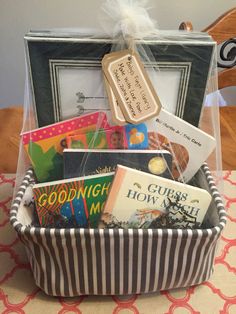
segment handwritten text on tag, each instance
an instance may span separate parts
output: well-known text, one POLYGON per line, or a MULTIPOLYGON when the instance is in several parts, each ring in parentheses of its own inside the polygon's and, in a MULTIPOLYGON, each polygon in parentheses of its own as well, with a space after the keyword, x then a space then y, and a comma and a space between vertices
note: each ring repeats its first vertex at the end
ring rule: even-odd
POLYGON ((134 124, 142 122, 149 119, 154 116, 157 116, 161 108, 161 103, 144 68, 138 55, 128 50, 124 50, 114 54, 108 55, 110 54, 105 55, 102 61, 102 65, 104 73, 109 84, 127 121, 134 124))
POLYGON ((118 101, 114 94, 112 89, 105 76, 104 75, 104 80, 107 94, 110 107, 112 115, 112 119, 114 123, 121 126, 127 124, 127 121, 126 121, 124 116, 118 103, 118 101))

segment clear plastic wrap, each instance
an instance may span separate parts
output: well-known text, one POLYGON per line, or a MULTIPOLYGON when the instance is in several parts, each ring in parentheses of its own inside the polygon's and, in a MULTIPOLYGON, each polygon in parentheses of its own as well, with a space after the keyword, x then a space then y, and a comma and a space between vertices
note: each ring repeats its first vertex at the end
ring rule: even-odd
MULTIPOLYGON (((44 183, 67 179, 114 172, 117 164, 183 183, 180 191, 187 193, 189 184, 206 190, 208 186, 200 186, 194 174, 201 172, 201 167, 210 155, 209 164, 211 169, 217 176, 221 176, 221 151, 217 89, 216 44, 208 34, 195 32, 173 31, 158 31, 155 23, 148 15, 145 1, 107 1, 103 8, 103 14, 100 19, 104 32, 94 32, 71 29, 40 31, 33 31, 26 35, 25 40, 27 70, 24 109, 24 120, 17 174, 16 193, 28 168, 33 165, 36 183, 44 183), (135 52, 139 55, 162 105, 162 109, 157 116, 138 124, 117 123, 111 111, 104 84, 104 76, 101 66, 101 60, 107 53, 121 51, 128 48, 130 53, 135 52), (204 103, 207 94, 211 94, 211 104, 205 107, 204 103)), ((175 197, 177 204, 179 199, 175 197)))
POLYGON ((205 33, 174 31, 159 31, 149 16, 146 1, 119 0, 108 0, 103 7, 101 22, 104 31, 59 30, 33 31, 25 36, 26 66, 26 82, 23 124, 14 201, 11 208, 10 219, 26 249, 36 284, 48 294, 56 296, 73 296, 89 294, 104 295, 144 293, 199 284, 208 279, 212 271, 217 241, 226 223, 226 212, 206 161, 217 178, 221 176, 221 150, 217 85, 216 43, 205 33), (163 107, 147 118, 147 111, 159 104, 158 97, 163 107), (112 74, 116 74, 117 81, 111 80, 111 63, 119 65, 112 74), (128 114, 130 109, 140 111, 139 118, 128 114), (126 123, 129 119, 134 123, 126 123), (208 98, 205 107, 206 94, 208 98))

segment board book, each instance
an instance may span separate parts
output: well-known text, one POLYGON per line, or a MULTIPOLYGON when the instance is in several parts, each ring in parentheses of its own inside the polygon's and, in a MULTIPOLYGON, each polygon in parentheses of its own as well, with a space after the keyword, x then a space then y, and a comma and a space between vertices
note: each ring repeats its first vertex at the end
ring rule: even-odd
POLYGON ((33 193, 39 220, 41 226, 47 225, 50 221, 50 217, 54 215, 60 215, 69 219, 73 216, 75 219, 78 227, 90 227, 95 228, 97 227, 99 218, 109 191, 110 186, 114 176, 114 173, 105 173, 107 174, 89 176, 51 182, 47 183, 35 184, 33 187, 33 193))
POLYGON ((155 217, 160 215, 160 213, 167 214, 167 208, 172 214, 173 219, 179 220, 183 217, 182 212, 185 213, 186 219, 182 221, 185 227, 191 227, 192 225, 201 224, 211 201, 211 195, 206 191, 202 189, 178 182, 126 167, 118 165, 116 171, 109 195, 104 208, 104 217, 109 213, 116 221, 127 221, 130 227, 139 227, 147 220, 152 221, 155 217), (170 208, 170 203, 174 205, 170 208))
POLYGON ((27 132, 21 134, 24 147, 29 157, 35 172, 38 182, 43 182, 63 179, 63 159, 62 154, 63 150, 66 146, 66 136, 77 129, 81 132, 95 131, 99 127, 109 127, 105 112, 94 112, 96 113, 89 114, 60 122, 44 127, 27 132))
POLYGON ((147 128, 145 124, 133 125, 128 124, 124 126, 112 126, 105 128, 99 128, 94 131, 82 132, 72 132, 75 134, 70 134, 66 137, 67 147, 70 148, 79 148, 102 149, 148 149, 148 132, 147 128))
POLYGON ((173 154, 173 169, 172 173, 175 178, 181 181, 187 182, 191 179, 213 151, 216 145, 216 140, 210 135, 196 127, 176 116, 163 109, 160 112, 156 119, 150 120, 146 123, 149 133, 149 146, 156 147, 157 144, 158 149, 167 149, 173 154))
POLYGON ((115 171, 117 164, 119 164, 157 175, 170 178, 171 177, 172 161, 172 156, 169 151, 163 150, 111 150, 99 149, 101 150, 93 149, 66 149, 63 151, 64 165, 64 178, 71 178, 78 176, 96 174, 115 171))

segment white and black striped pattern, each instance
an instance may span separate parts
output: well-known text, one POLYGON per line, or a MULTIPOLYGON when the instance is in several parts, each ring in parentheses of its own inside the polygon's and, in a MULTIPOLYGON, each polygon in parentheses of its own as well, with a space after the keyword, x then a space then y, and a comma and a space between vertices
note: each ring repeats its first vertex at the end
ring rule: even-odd
POLYGON ((36 284, 49 295, 60 296, 74 296, 86 294, 102 295, 144 293, 180 287, 189 286, 200 283, 208 279, 212 272, 216 243, 226 222, 226 214, 219 194, 214 183, 208 168, 205 164, 202 168, 209 183, 209 189, 213 196, 216 210, 219 216, 219 224, 213 228, 204 230, 140 229, 119 230, 113 229, 54 229, 27 227, 21 225, 17 219, 17 211, 25 191, 33 174, 32 170, 28 171, 13 203, 10 215, 10 219, 26 248, 36 284))

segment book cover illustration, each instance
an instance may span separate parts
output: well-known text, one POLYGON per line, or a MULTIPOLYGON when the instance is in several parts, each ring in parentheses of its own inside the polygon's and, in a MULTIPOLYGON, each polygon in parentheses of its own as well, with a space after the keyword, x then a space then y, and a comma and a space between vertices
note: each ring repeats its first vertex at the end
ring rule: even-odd
POLYGON ((87 149, 66 149, 63 151, 64 165, 64 178, 72 178, 76 176, 90 175, 115 171, 117 164, 119 164, 164 177, 171 178, 172 160, 172 155, 166 150, 123 150, 115 149, 111 150, 95 149, 91 150, 87 149))
POLYGON ((148 133, 147 128, 145 124, 138 124, 140 125, 113 126, 106 128, 100 128, 94 131, 88 132, 74 132, 74 134, 69 134, 66 139, 68 148, 79 148, 102 149, 148 149, 148 133))
POLYGON ((77 148, 103 149, 124 149, 128 147, 125 131, 124 127, 117 126, 113 126, 105 129, 99 128, 98 130, 86 132, 82 132, 75 134, 68 135, 66 139, 67 143, 67 147, 72 149, 77 148))
POLYGON ((44 127, 27 132, 21 134, 24 147, 29 157, 35 172, 38 182, 43 182, 57 180, 63 178, 63 158, 62 156, 63 150, 66 146, 66 136, 74 130, 87 131, 95 131, 99 127, 109 127, 105 112, 97 112, 87 115, 73 118, 73 119, 63 121, 44 127))
POLYGON ((162 108, 156 120, 151 120, 146 123, 149 133, 149 144, 156 149, 155 142, 159 150, 160 149, 167 149, 173 154, 173 176, 177 179, 187 182, 191 179, 213 151, 216 145, 216 141, 213 137, 178 117, 177 117, 163 109, 162 108))
POLYGON ((170 142, 167 137, 166 137, 162 135, 157 132, 148 132, 149 149, 151 150, 158 149, 165 149, 173 154, 172 170, 171 170, 173 178, 176 180, 180 177, 182 172, 184 172, 188 164, 189 160, 189 156, 188 151, 184 146, 177 143, 170 142))
POLYGON ((171 214, 173 220, 184 227, 200 226, 203 220, 211 201, 211 195, 206 191, 202 189, 171 180, 158 176, 156 176, 123 166, 118 165, 116 171, 107 201, 105 205, 102 220, 107 219, 107 217, 111 217, 119 222, 127 222, 129 227, 137 228, 143 226, 144 222, 150 223, 159 216, 171 214))
POLYGON ((65 180, 61 180, 48 183, 36 184, 33 187, 33 193, 40 225, 44 226, 50 223, 51 214, 60 214, 70 220, 73 216, 76 221, 78 227, 89 227, 96 228, 108 194, 110 186, 114 176, 114 173, 106 173, 108 174, 97 175, 65 180))
POLYGON ((125 127, 127 138, 128 148, 131 149, 143 149, 148 148, 148 136, 147 127, 144 123, 136 125, 128 124, 125 127))

